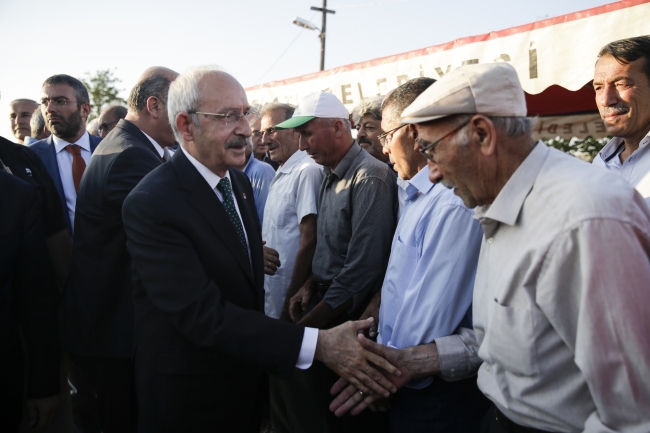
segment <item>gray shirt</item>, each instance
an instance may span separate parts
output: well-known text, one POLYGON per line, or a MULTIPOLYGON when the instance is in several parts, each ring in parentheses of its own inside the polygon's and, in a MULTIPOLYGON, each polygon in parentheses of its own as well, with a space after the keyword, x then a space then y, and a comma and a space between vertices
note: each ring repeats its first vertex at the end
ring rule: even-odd
POLYGON ((545 146, 540 141, 505 185, 491 205, 477 208, 475 214, 483 226, 484 232, 474 291, 474 327, 483 364, 479 371, 478 386, 508 418, 522 425, 556 432, 650 432, 650 289, 650 211, 640 195, 624 179, 545 146))
POLYGON ((381 287, 390 252, 392 238, 396 224, 397 196, 395 177, 387 165, 371 156, 355 142, 333 172, 325 168, 326 176, 320 189, 317 224, 317 244, 313 261, 313 274, 316 282, 332 283, 324 298, 325 303, 335 309, 353 297, 352 313, 358 308, 371 292, 381 287))

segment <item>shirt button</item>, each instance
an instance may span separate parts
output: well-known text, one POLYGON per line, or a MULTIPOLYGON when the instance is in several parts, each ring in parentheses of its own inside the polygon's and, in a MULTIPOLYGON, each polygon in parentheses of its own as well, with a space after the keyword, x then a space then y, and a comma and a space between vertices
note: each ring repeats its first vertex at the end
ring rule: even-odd
POLYGON ((486 371, 489 372, 490 372, 490 365, 486 365, 486 371))
POLYGON ((455 369, 451 369, 451 371, 450 369, 451 373, 455 373, 455 369))
POLYGON ((487 242, 490 244, 494 243, 493 242, 493 238, 491 237, 487 239, 487 242))

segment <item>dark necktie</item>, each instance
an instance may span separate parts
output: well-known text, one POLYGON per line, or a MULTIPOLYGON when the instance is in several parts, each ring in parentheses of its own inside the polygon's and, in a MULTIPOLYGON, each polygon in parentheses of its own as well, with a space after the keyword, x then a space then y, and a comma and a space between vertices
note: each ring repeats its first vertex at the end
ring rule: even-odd
POLYGON ((86 163, 81 155, 81 149, 78 145, 74 144, 70 144, 64 148, 73 156, 72 167, 72 175, 76 193, 78 191, 82 176, 84 172, 86 167, 86 163))
POLYGON ((241 222, 236 210, 229 179, 225 177, 218 182, 217 188, 222 194, 224 207, 231 221, 235 227, 246 256, 248 257, 248 249, 245 236, 241 222))

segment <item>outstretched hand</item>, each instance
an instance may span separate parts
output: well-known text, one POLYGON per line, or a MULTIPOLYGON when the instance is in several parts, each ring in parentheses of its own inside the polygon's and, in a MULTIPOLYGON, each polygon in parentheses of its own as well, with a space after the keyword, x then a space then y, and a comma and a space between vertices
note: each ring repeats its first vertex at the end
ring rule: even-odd
POLYGON ((402 373, 394 366, 385 359, 373 352, 363 347, 361 338, 356 338, 359 332, 371 326, 374 320, 370 318, 363 321, 350 321, 329 330, 320 330, 316 350, 315 358, 323 362, 332 370, 359 390, 365 393, 387 397, 392 393, 396 392, 397 387, 381 373, 377 368, 385 371, 387 375, 399 377, 402 373))
MULTIPOLYGON (((347 381, 343 377, 335 383, 331 389, 331 394, 337 396, 330 405, 330 409, 337 416, 341 416, 349 411, 353 415, 357 415, 380 399, 386 396, 375 393, 367 393, 347 381)), ((399 375, 380 368, 380 370, 384 377, 391 382, 395 389, 399 389, 411 380, 412 374, 405 365, 400 365, 401 350, 381 345, 369 340, 360 333, 358 340, 363 348, 380 356, 398 368, 400 373, 399 375)))

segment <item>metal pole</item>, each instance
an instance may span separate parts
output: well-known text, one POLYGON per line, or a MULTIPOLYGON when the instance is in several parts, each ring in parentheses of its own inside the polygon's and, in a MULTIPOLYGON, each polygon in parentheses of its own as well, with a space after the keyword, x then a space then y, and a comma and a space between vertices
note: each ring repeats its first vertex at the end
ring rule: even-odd
POLYGON ((326 26, 327 4, 327 0, 323 0, 322 11, 322 24, 320 37, 321 41, 321 51, 320 66, 320 70, 323 71, 325 63, 325 50, 326 30, 326 26))

